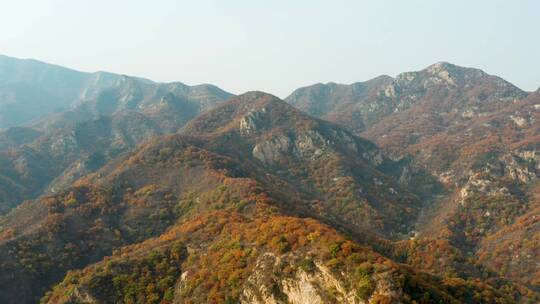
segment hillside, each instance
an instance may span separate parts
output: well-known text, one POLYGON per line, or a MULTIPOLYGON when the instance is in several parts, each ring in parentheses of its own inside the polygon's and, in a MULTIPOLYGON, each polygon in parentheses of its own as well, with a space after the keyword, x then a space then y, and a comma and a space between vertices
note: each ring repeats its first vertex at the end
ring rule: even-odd
POLYGON ((66 191, 21 205, 0 221, 0 255, 2 259, 0 275, 0 297, 4 303, 31 303, 49 291, 42 302, 49 303, 95 302, 198 303, 328 302, 361 303, 366 301, 391 302, 435 301, 447 303, 510 303, 523 297, 533 298, 511 283, 481 282, 474 278, 437 277, 395 262, 377 250, 387 243, 383 238, 398 239, 406 236, 422 205, 416 196, 398 183, 389 169, 400 165, 383 156, 374 144, 355 136, 339 126, 309 117, 273 96, 258 92, 250 92, 233 99, 190 122, 181 134, 159 137, 144 143, 134 151, 116 158, 95 173, 78 180, 66 191))
POLYGON ((393 121, 403 127, 413 122, 410 116, 415 115, 415 124, 420 128, 412 133, 410 129, 400 129, 406 137, 401 140, 407 142, 414 141, 424 134, 414 132, 434 132, 451 124, 468 120, 476 116, 495 111, 517 99, 526 97, 527 93, 498 77, 489 75, 478 69, 461 67, 445 62, 439 62, 420 71, 400 73, 395 79, 385 75, 368 81, 349 85, 327 84, 320 84, 298 89, 285 99, 289 103, 313 115, 344 125, 356 132, 366 131, 384 120, 393 121), (312 109, 326 109, 323 111, 317 111, 312 109), (410 117, 403 117, 406 112, 410 117))
MULTIPOLYGON (((54 97, 55 101, 69 103, 68 109, 51 114, 39 105, 35 105, 41 117, 27 121, 28 126, 11 127, 0 132, 0 215, 23 201, 63 189, 82 176, 98 169, 109 160, 135 147, 140 143, 157 135, 177 132, 189 121, 202 112, 210 109, 233 96, 212 85, 187 86, 181 83, 156 83, 142 79, 105 73, 87 74, 30 60, 19 60, 1 57, 6 66, 0 66, 0 83, 10 90, 18 86, 14 83, 26 80, 26 92, 42 86, 64 98, 54 97), (70 83, 63 79, 69 78, 70 83)), ((30 101, 17 99, 17 95, 10 95, 14 100, 1 99, 14 106, 25 106, 32 102, 51 102, 41 95, 30 101)), ((2 115, 13 116, 0 103, 0 129, 2 115)))
POLYGON ((129 76, 120 76, 117 81, 91 95, 78 99, 70 109, 37 121, 33 124, 34 128, 41 129, 65 128, 82 121, 98 119, 102 116, 108 116, 129 111, 140 113, 156 121, 163 130, 168 133, 175 132, 188 121, 203 112, 232 97, 233 95, 215 86, 206 84, 193 86, 189 86, 179 82, 165 83, 156 83, 129 76))
POLYGON ((0 303, 475 303, 536 303, 540 301, 540 243, 539 208, 540 92, 525 92, 502 79, 479 70, 441 62, 419 71, 403 73, 394 78, 385 76, 349 85, 331 83, 299 88, 284 100, 256 90, 236 97, 212 85, 189 86, 181 83, 157 83, 144 79, 105 73, 83 73, 34 61, 0 57, 0 166, 0 303))
MULTIPOLYGON (((523 223, 533 218, 536 206, 533 199, 538 191, 540 134, 540 101, 538 93, 528 93, 495 76, 491 76, 477 69, 465 68, 446 63, 439 63, 417 72, 402 73, 390 82, 372 90, 371 94, 343 95, 344 89, 336 90, 324 99, 310 99, 313 93, 308 93, 321 85, 296 90, 287 100, 301 108, 310 103, 330 103, 336 105, 320 116, 349 128, 365 138, 373 140, 391 158, 426 171, 439 181, 445 190, 425 196, 431 203, 425 204, 417 223, 415 241, 404 242, 406 261, 422 269, 438 273, 450 271, 461 273, 458 260, 465 258, 498 271, 504 277, 519 281, 537 289, 537 270, 532 261, 538 260, 533 227, 524 228, 523 223), (509 243, 500 241, 519 242, 518 231, 531 228, 531 234, 520 235, 529 241, 524 260, 516 267, 516 255, 508 253, 509 243)), ((359 84, 345 86, 350 90, 359 84)))

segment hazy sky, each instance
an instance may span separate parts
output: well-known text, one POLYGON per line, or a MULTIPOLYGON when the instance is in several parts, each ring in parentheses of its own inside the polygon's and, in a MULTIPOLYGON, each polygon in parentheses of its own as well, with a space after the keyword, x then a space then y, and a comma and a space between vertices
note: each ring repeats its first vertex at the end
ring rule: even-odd
POLYGON ((24 58, 32 58, 85 71, 102 70, 145 77, 158 81, 181 81, 188 84, 211 83, 235 93, 258 89, 284 97, 295 88, 319 82, 336 82, 347 83, 366 80, 382 74, 394 76, 402 71, 418 70, 438 61, 447 61, 460 65, 478 67, 489 73, 498 75, 526 90, 536 90, 540 85, 540 1, 456 0, 449 1, 425 0, 365 1, 267 0, 178 1, 166 0, 87 0, 0 0, 0 54, 24 58))

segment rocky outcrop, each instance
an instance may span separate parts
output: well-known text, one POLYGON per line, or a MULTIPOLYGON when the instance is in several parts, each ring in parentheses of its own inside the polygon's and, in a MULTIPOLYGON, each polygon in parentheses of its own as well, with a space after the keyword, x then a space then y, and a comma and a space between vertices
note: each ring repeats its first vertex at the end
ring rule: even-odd
MULTIPOLYGON (((290 133, 279 133, 274 135, 269 139, 261 141, 255 144, 252 151, 252 155, 256 158, 267 164, 273 164, 279 161, 280 157, 285 157, 293 155, 297 158, 308 160, 313 160, 331 151, 335 152, 339 151, 360 156, 373 166, 378 166, 384 161, 384 157, 380 150, 375 146, 368 143, 359 143, 357 138, 342 130, 336 129, 331 129, 321 132, 315 129, 290 133)), ((241 121, 241 125, 240 130, 245 134, 256 130, 256 121, 253 116, 241 121)))
POLYGON ((496 162, 487 163, 482 170, 474 171, 470 171, 467 182, 460 187, 460 201, 462 205, 467 198, 474 194, 478 194, 490 196, 509 196, 510 192, 508 188, 500 183, 501 178, 505 178, 519 184, 527 185, 538 178, 540 161, 540 157, 536 151, 524 150, 502 155, 496 162))
POLYGON ((74 132, 70 133, 57 138, 51 143, 50 148, 51 153, 55 156, 59 157, 63 155, 68 155, 74 151, 77 150, 78 146, 77 139, 74 132))
POLYGON ((259 128, 263 125, 266 112, 266 108, 264 107, 260 109, 255 111, 251 111, 245 116, 240 120, 240 125, 239 127, 241 134, 248 135, 255 133, 259 128))
POLYGON ((333 303, 356 304, 368 303, 371 298, 382 297, 398 301, 403 298, 403 291, 394 283, 390 273, 384 272, 373 275, 374 287, 370 294, 362 296, 355 290, 350 287, 354 285, 345 273, 337 274, 318 262, 314 262, 313 267, 309 269, 298 268, 294 273, 285 275, 282 271, 284 265, 289 265, 291 257, 286 255, 278 256, 270 253, 266 253, 260 257, 252 273, 245 284, 240 300, 241 304, 316 304, 333 303))
POLYGON ((289 151, 290 152, 294 144, 292 143, 290 138, 284 135, 279 135, 267 141, 265 141, 255 145, 252 151, 252 155, 256 158, 267 164, 272 164, 276 162, 282 155, 286 155, 289 151))
POLYGON ((289 276, 284 276, 280 273, 284 263, 288 263, 288 259, 284 256, 281 257, 268 253, 261 257, 251 275, 248 279, 244 288, 240 303, 246 304, 250 303, 271 304, 283 304, 287 303, 298 304, 347 303, 355 304, 364 302, 356 298, 353 292, 346 289, 346 283, 339 280, 324 267, 316 264, 316 268, 309 272, 301 269, 289 276), (270 278, 267 274, 273 274, 270 278))

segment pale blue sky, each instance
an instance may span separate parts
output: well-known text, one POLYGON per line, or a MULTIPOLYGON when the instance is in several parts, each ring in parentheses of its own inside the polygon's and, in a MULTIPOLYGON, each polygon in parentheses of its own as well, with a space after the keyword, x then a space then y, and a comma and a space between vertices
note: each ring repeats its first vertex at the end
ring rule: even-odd
POLYGON ((102 70, 145 77, 158 81, 181 81, 188 84, 213 83, 236 94, 249 90, 263 90, 284 97, 297 87, 328 81, 347 83, 366 80, 382 74, 394 76, 400 72, 420 69, 438 61, 447 61, 460 65, 478 67, 489 73, 498 75, 526 90, 536 90, 540 85, 540 1, 456 0, 448 1, 394 0, 351 1, 283 0, 267 1, 259 0, 185 1, 87 0, 0 0, 0 54, 24 58, 33 58, 85 71, 102 70))

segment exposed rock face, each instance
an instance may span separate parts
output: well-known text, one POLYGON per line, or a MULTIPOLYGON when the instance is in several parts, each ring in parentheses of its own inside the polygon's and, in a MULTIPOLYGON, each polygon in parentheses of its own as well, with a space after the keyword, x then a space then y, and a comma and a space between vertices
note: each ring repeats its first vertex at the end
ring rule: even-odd
POLYGON ((251 111, 245 116, 240 120, 240 132, 245 135, 253 134, 264 125, 265 121, 266 112, 266 108, 262 108, 257 110, 251 111))
POLYGON ((474 194, 480 194, 488 196, 510 196, 509 189, 503 186, 499 186, 491 180, 487 179, 483 179, 481 174, 477 174, 470 177, 466 184, 460 189, 460 203, 465 205, 465 200, 470 197, 474 194))
POLYGON ((70 294, 66 300, 67 303, 71 303, 90 304, 98 303, 100 302, 89 293, 78 288, 73 289, 75 290, 70 291, 70 294))
POLYGON ((328 269, 321 265, 317 265, 315 270, 308 272, 300 269, 291 276, 286 277, 281 273, 282 263, 288 263, 286 256, 278 257, 272 254, 265 254, 259 259, 255 268, 246 283, 240 302, 245 304, 252 303, 259 303, 263 304, 272 303, 280 304, 284 303, 305 304, 317 303, 321 304, 326 303, 346 303, 355 304, 364 302, 358 299, 353 292, 346 289, 346 283, 336 278, 328 269), (273 277, 267 277, 268 273, 273 273, 273 277))
POLYGON ((370 302, 370 298, 383 297, 387 300, 398 301, 403 298, 403 292, 400 287, 395 284, 389 273, 385 272, 374 275, 375 288, 369 297, 364 299, 360 298, 355 290, 350 289, 351 283, 345 274, 337 275, 325 266, 315 262, 314 269, 307 270, 299 269, 294 273, 287 275, 282 274, 283 265, 288 263, 289 256, 278 256, 268 253, 260 257, 255 268, 245 284, 240 302, 246 304, 250 303, 265 304, 273 303, 278 304, 292 303, 297 304, 308 304, 317 303, 321 304, 332 303, 360 304, 370 302), (269 278, 268 274, 273 274, 269 278))
POLYGON ((509 153, 502 157, 501 161, 503 165, 504 173, 508 175, 511 179, 516 180, 524 184, 532 182, 540 177, 540 153, 534 150, 526 150, 522 151, 518 151, 517 153, 509 153))
POLYGON ((52 154, 58 157, 61 157, 69 154, 73 152, 78 148, 77 141, 77 140, 74 133, 70 133, 72 134, 67 134, 56 139, 51 143, 50 148, 52 154))
POLYGON ((268 164, 273 164, 281 157, 290 157, 291 155, 301 159, 314 159, 330 151, 336 152, 335 146, 346 150, 351 153, 355 154, 362 153, 362 157, 375 166, 380 165, 383 161, 383 154, 374 146, 370 146, 360 142, 349 133, 341 129, 333 128, 325 128, 324 130, 315 128, 305 130, 302 128, 287 130, 284 128, 281 130, 271 123, 272 117, 265 106, 258 108, 254 108, 248 111, 246 115, 241 118, 239 122, 239 130, 240 134, 248 138, 251 136, 258 136, 265 134, 254 146, 251 154, 256 158, 268 164))
POLYGON ((292 152, 291 150, 293 145, 290 138, 284 135, 278 135, 276 137, 264 142, 256 144, 253 149, 252 154, 254 157, 268 164, 275 163, 279 158, 292 152))
POLYGON ((334 145, 344 148, 351 153, 357 154, 361 151, 361 156, 372 165, 378 166, 384 162, 384 155, 377 149, 366 149, 366 147, 359 148, 359 144, 351 135, 341 131, 331 130, 328 134, 324 135, 314 130, 310 130, 306 132, 298 134, 293 133, 289 135, 281 134, 275 136, 268 140, 256 144, 253 149, 252 153, 254 157, 268 164, 273 164, 281 157, 293 155, 299 158, 312 160, 330 151, 335 151, 334 145))

